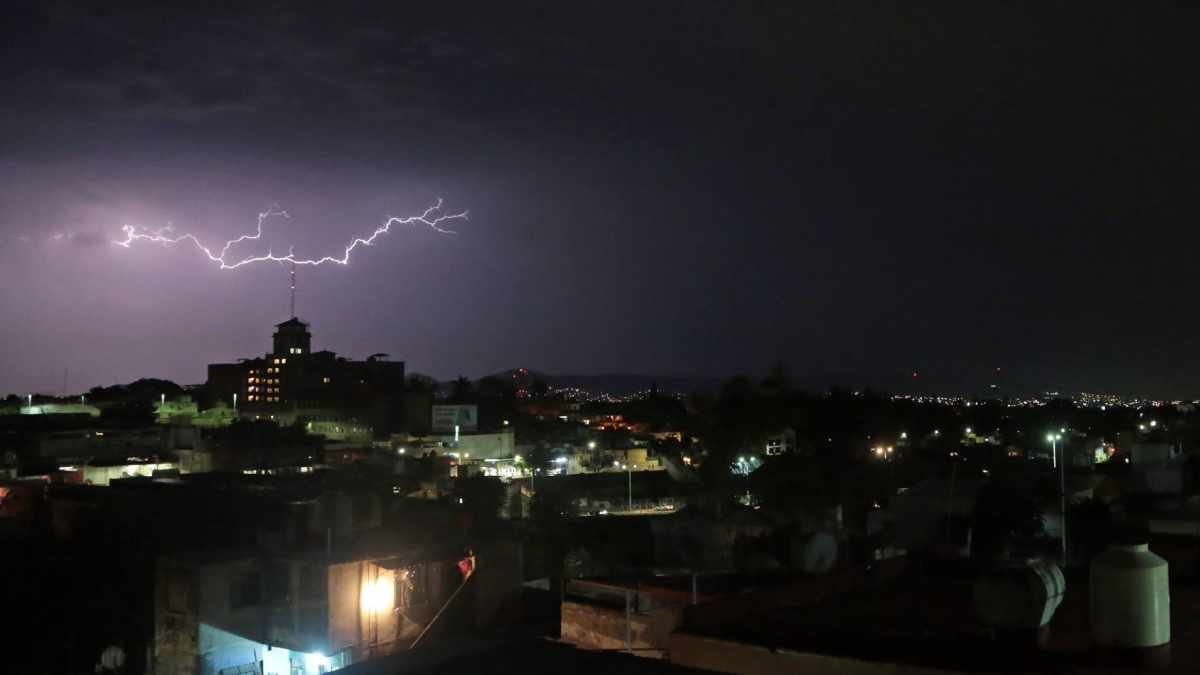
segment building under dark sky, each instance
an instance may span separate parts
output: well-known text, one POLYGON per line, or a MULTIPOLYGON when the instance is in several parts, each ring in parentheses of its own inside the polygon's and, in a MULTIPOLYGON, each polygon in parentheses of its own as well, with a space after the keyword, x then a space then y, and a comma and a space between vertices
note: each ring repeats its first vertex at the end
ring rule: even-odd
POLYGON ((268 228, 262 247, 317 257, 373 230, 385 216, 417 213, 439 198, 472 214, 455 235, 400 227, 343 266, 300 269, 297 313, 313 323, 328 348, 355 358, 386 351, 437 377, 484 374, 523 364, 541 371, 724 375, 787 360, 796 373, 849 373, 890 382, 917 370, 928 387, 985 389, 996 366, 1005 368, 1006 386, 1197 395, 1196 230, 1197 88, 1191 44, 1197 10, 1178 3, 939 3, 916 10, 907 3, 733 3, 692 1, 649 3, 342 3, 311 11, 290 3, 256 3, 250 11, 215 9, 208 3, 9 3, 0 33, 0 378, 0 391, 58 390, 66 370, 69 390, 150 376, 200 382, 206 364, 260 351, 263 326, 288 319, 287 272, 276 263, 222 271, 187 246, 113 246, 123 224, 175 227, 216 243, 252 229, 256 213, 277 204, 293 216, 268 228))

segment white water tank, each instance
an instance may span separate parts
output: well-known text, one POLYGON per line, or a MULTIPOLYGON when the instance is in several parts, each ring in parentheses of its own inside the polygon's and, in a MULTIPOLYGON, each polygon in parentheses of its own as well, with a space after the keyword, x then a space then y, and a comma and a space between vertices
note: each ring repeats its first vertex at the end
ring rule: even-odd
POLYGON ((1062 571, 1055 563, 1041 560, 1030 560, 1010 563, 988 571, 981 575, 974 585, 974 604, 976 613, 984 624, 1000 629, 1012 630, 1035 629, 1048 625, 1056 610, 1061 603, 1065 592, 1065 579, 1062 571))
POLYGON ((1145 648, 1161 646, 1170 643, 1170 612, 1168 562, 1148 550, 1148 544, 1114 545, 1091 561, 1090 568, 1090 620, 1092 639, 1100 646, 1126 648, 1145 648))

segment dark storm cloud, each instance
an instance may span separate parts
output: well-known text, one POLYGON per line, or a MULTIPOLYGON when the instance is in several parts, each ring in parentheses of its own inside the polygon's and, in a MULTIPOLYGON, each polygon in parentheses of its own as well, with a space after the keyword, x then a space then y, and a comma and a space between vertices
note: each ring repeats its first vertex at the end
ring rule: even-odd
POLYGON ((81 353, 64 330, 74 313, 91 317, 114 378, 158 374, 197 379, 205 361, 259 351, 262 317, 276 269, 225 276, 158 250, 113 251, 99 244, 122 224, 186 224, 215 242, 244 228, 247 216, 276 201, 300 215, 277 235, 311 249, 335 245, 383 215, 445 196, 472 210, 474 219, 452 243, 405 234, 341 274, 311 274, 307 313, 334 349, 404 353, 414 368, 445 376, 529 365, 552 371, 640 370, 723 374, 789 359, 797 372, 923 373, 959 389, 999 364, 1032 385, 1187 392, 1200 371, 1187 366, 1200 326, 1184 302, 1200 289, 1194 274, 1197 83, 1188 66, 1195 11, 1175 4, 1090 3, 1087 9, 1042 4, 738 3, 691 1, 640 3, 255 3, 238 8, 210 3, 16 3, 0 26, 0 236, 43 242, 55 233, 84 232, 46 270, 9 253, 0 282, 38 283, 46 303, 9 299, 28 319, 5 343, 25 345, 0 371, 34 373, 58 353, 81 353), (145 364, 120 351, 123 339, 137 339, 145 364), (84 267, 96 282, 70 286, 84 267), (151 293, 121 292, 138 283, 151 293))

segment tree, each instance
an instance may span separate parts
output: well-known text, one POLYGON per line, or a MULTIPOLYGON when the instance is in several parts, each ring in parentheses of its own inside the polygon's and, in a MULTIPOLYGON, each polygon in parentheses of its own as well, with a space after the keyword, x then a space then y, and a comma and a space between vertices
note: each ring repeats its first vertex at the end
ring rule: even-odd
POLYGON ((511 380, 504 379, 494 376, 488 376, 479 380, 477 389, 480 397, 485 399, 508 400, 516 398, 516 389, 511 380))
POLYGON ((437 388, 437 382, 428 376, 413 373, 407 378, 406 385, 407 391, 415 393, 426 394, 432 394, 437 388))
POLYGON ((101 419, 107 425, 127 427, 149 426, 155 423, 156 417, 154 407, 147 401, 139 401, 135 400, 119 403, 104 407, 101 412, 101 419))
POLYGON ((468 378, 460 375, 452 384, 450 397, 450 401, 457 404, 468 403, 473 397, 474 393, 472 383, 468 378))

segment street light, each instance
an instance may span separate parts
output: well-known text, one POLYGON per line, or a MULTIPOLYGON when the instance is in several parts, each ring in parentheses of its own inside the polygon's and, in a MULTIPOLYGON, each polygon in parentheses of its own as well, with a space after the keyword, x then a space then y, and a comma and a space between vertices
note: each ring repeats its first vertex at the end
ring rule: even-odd
POLYGON ((1047 441, 1052 444, 1052 457, 1059 470, 1060 486, 1061 540, 1061 564, 1065 568, 1067 561, 1067 516, 1065 506, 1065 447, 1064 450, 1064 457, 1062 462, 1058 462, 1057 457, 1057 442, 1063 438, 1060 434, 1047 434, 1047 441))
POLYGON ((631 465, 623 465, 621 466, 627 470, 628 486, 628 512, 632 514, 632 474, 631 465))

